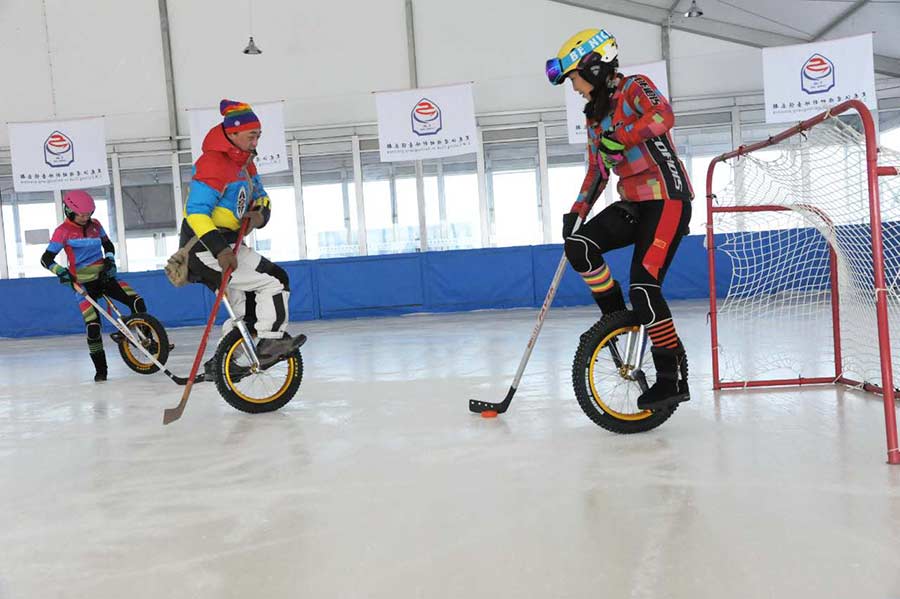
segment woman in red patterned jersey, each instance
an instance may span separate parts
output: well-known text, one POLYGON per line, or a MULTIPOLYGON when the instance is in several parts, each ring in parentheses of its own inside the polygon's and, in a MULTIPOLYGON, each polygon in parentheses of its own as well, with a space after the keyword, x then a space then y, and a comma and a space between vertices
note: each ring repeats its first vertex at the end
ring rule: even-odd
POLYGON ((573 88, 585 98, 590 162, 581 190, 570 212, 564 216, 563 234, 566 254, 571 265, 583 277, 600 309, 606 314, 626 309, 622 289, 612 276, 602 254, 610 250, 634 245, 629 295, 635 314, 648 331, 652 342, 651 350, 657 372, 657 382, 637 400, 639 409, 661 409, 690 399, 687 382, 679 370, 686 353, 673 324, 671 313, 661 289, 665 275, 682 237, 687 233, 693 191, 684 166, 677 156, 670 134, 674 121, 672 108, 650 79, 642 75, 625 76, 618 72, 618 50, 615 38, 602 29, 590 29, 580 32, 565 42, 556 57, 547 61, 546 70, 549 79, 555 86, 571 80, 573 88), (575 230, 576 219, 586 217, 608 182, 611 171, 619 177, 617 190, 621 198, 575 230))

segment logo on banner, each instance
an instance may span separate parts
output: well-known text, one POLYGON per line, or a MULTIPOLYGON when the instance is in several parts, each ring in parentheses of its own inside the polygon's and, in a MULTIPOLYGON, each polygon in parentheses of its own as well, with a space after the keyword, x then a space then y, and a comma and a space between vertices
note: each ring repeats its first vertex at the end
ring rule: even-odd
POLYGON ((835 70, 832 61, 820 54, 816 53, 809 58, 804 64, 801 69, 801 86, 802 90, 809 94, 815 94, 827 92, 835 86, 835 70))
POLYGON ((441 110, 439 106, 427 98, 422 98, 415 106, 412 111, 411 116, 412 128, 413 132, 420 136, 436 135, 442 128, 442 119, 441 110))
POLYGON ((59 131, 55 131, 44 141, 44 157, 45 163, 51 167, 57 168, 69 166, 74 162, 74 145, 71 139, 63 133, 59 131))

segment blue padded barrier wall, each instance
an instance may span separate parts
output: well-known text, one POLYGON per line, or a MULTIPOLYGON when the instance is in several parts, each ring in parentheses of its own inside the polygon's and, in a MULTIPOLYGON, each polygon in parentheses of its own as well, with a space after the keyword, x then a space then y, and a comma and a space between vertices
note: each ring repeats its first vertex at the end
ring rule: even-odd
MULTIPOLYGON (((534 246, 344 258, 281 263, 291 279, 290 320, 302 320, 394 315, 416 312, 442 312, 540 306, 562 253, 562 245, 534 246)), ((83 333, 83 324, 74 293, 52 277, 0 280, 0 338, 83 333)), ((122 273, 122 277, 144 296, 151 313, 169 327, 204 324, 215 297, 201 285, 172 288, 162 271, 122 273)), ((702 235, 684 238, 663 286, 670 299, 703 299, 708 297, 707 257, 702 235)), ((592 299, 582 279, 568 266, 553 304, 557 306, 592 305, 592 299)), ((624 248, 605 255, 616 278, 627 288, 632 248, 624 248)), ((730 262, 721 255, 717 261, 718 292, 724 296, 731 276, 730 262)))

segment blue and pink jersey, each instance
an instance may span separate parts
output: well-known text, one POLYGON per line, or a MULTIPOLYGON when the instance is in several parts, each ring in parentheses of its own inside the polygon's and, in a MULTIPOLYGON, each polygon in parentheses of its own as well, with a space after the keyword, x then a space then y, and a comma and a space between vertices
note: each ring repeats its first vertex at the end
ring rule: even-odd
MULTIPOLYGON (((111 244, 107 235, 99 221, 95 219, 83 227, 67 219, 55 230, 47 247, 46 253, 56 256, 61 250, 65 250, 69 265, 68 269, 79 282, 86 283, 97 279, 102 270, 105 253, 104 244, 111 244)), ((64 268, 52 260, 46 267, 55 274, 64 268)))

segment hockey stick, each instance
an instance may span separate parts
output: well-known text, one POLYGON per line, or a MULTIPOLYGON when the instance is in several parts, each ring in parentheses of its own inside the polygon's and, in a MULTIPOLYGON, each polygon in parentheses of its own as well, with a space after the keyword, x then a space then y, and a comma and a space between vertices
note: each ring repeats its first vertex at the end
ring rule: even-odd
POLYGON ((182 386, 187 383, 187 379, 176 375, 171 372, 150 353, 146 349, 127 327, 118 320, 109 315, 78 283, 73 283, 73 289, 87 299, 89 303, 111 323, 122 333, 129 342, 167 376, 178 385, 182 386))
MULTIPOLYGON (((177 420, 182 416, 191 392, 199 366, 205 351, 209 336, 233 269, 229 268, 222 273, 222 280, 213 305, 196 355, 187 381, 186 387, 179 403, 176 407, 164 410, 163 424, 166 425, 177 420)), ((250 220, 244 219, 236 240, 233 251, 237 256, 250 220)))
MULTIPOLYGON (((515 376, 507 394, 503 401, 499 403, 484 402, 472 399, 469 400, 469 408, 471 412, 476 413, 491 411, 501 414, 507 410, 516 391, 542 327, 543 323, 552 303, 558 288, 559 283, 565 271, 567 260, 565 253, 563 253, 538 316, 538 318, 524 354, 521 359, 515 376)), ((576 221, 573 232, 579 228, 583 218, 579 217, 576 221)))

